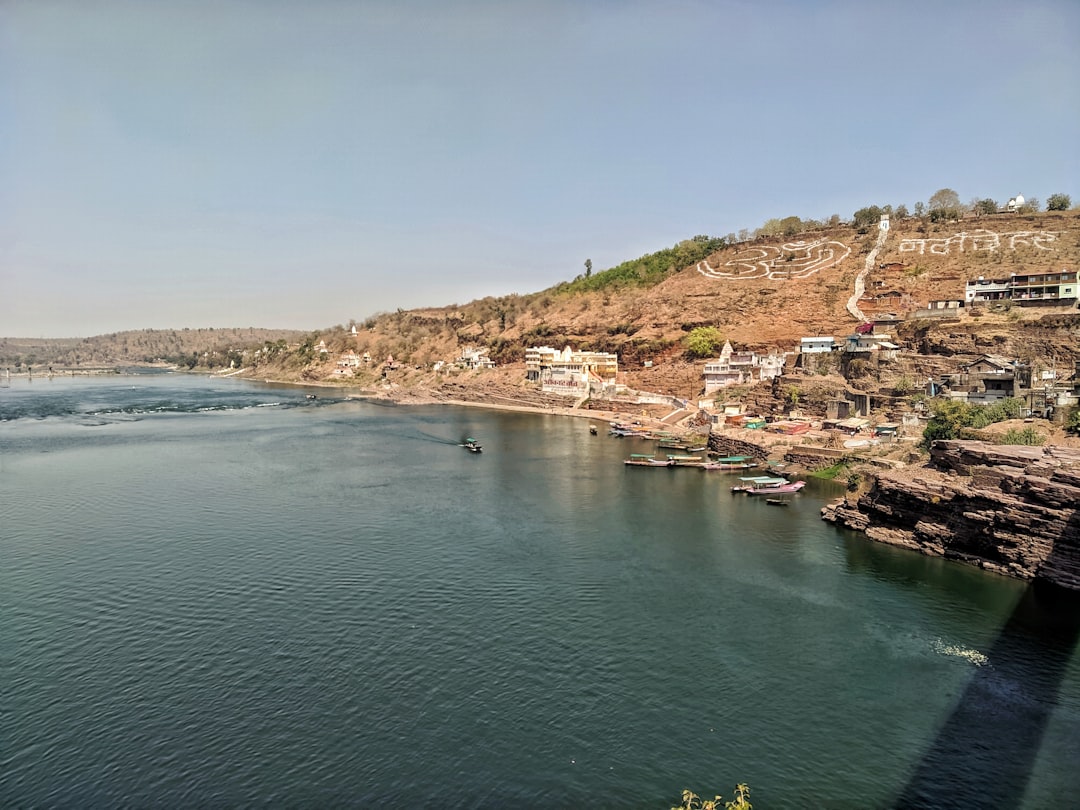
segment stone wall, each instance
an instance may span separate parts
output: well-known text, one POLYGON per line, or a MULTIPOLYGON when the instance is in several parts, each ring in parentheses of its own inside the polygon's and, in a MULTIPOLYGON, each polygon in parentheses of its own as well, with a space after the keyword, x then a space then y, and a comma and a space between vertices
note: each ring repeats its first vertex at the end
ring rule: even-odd
POLYGON ((940 441, 933 444, 930 466, 881 474, 869 492, 853 501, 846 499, 823 508, 822 517, 863 532, 872 539, 974 564, 1003 574, 1026 579, 1042 579, 1080 591, 1080 451, 1067 448, 996 445, 973 441, 940 441))
POLYGON ((725 456, 745 455, 761 460, 767 459, 770 454, 770 449, 764 441, 757 443, 740 439, 725 434, 711 433, 707 443, 709 449, 725 456))
POLYGON ((851 460, 847 451, 837 448, 832 448, 808 446, 796 446, 787 450, 784 455, 784 460, 791 463, 796 464, 809 470, 815 470, 833 466, 847 459, 851 460))

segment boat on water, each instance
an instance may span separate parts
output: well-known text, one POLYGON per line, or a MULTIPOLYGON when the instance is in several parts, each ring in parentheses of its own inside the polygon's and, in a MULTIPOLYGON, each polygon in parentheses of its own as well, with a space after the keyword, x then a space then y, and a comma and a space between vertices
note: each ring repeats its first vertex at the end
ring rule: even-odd
POLYGON ((598 433, 597 427, 594 425, 590 425, 589 430, 590 434, 593 435, 597 435, 598 433))
POLYGON ((651 457, 632 457, 623 461, 626 466, 653 467, 665 467, 670 468, 676 466, 674 462, 666 459, 658 459, 651 457))
POLYGON ((763 490, 768 489, 772 491, 776 488, 789 483, 787 479, 771 476, 749 476, 738 479, 743 483, 731 487, 731 492, 749 492, 755 489, 763 490))
POLYGON ((667 455, 667 460, 675 466, 700 466, 703 462, 703 457, 695 455, 684 455, 678 454, 676 455, 667 455))
POLYGON ((766 498, 767 505, 780 506, 788 506, 790 502, 786 499, 782 497, 770 497, 766 498))
POLYGON ((801 481, 788 482, 786 481, 781 485, 758 487, 752 488, 746 491, 748 495, 765 495, 770 496, 785 493, 792 493, 797 492, 805 486, 807 482, 801 481))
POLYGON ((472 437, 466 439, 464 443, 461 446, 473 453, 478 453, 482 452, 482 446, 472 437))
POLYGON ((743 470, 755 467, 757 465, 752 456, 730 456, 714 459, 701 465, 701 468, 707 470, 743 470))

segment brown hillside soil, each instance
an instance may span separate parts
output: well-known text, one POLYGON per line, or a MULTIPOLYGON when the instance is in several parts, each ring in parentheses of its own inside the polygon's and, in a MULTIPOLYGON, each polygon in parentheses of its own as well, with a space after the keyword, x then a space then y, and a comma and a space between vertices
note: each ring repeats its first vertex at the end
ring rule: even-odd
MULTIPOLYGON (((524 380, 524 348, 539 345, 609 351, 620 354, 620 380, 630 387, 695 400, 703 392, 702 361, 685 358, 685 338, 695 327, 713 326, 738 349, 794 351, 803 336, 823 334, 842 339, 860 322, 845 309, 878 235, 876 227, 860 234, 848 226, 786 238, 762 239, 723 248, 701 264, 676 270, 656 286, 569 293, 556 288, 539 293, 489 298, 461 305, 384 314, 359 325, 355 337, 342 326, 322 333, 330 354, 302 369, 281 367, 278 379, 299 375, 309 381, 335 381, 335 359, 345 350, 370 353, 372 361, 351 384, 376 387, 385 383, 379 374, 390 354, 401 368, 388 378, 394 391, 446 397, 457 386, 465 386, 473 397, 483 396, 483 386, 497 387, 504 398, 535 396, 524 380), (435 360, 452 361, 468 346, 487 348, 500 367, 496 376, 435 375, 430 369, 435 360), (811 268, 805 255, 825 256, 822 244, 835 261, 823 259, 811 268)), ((865 276, 867 291, 859 306, 897 304, 902 321, 878 325, 903 349, 897 359, 883 361, 878 355, 852 363, 850 357, 809 358, 806 371, 788 370, 780 382, 720 394, 771 414, 791 408, 791 389, 795 387, 799 408, 817 416, 847 388, 872 394, 875 408, 901 410, 902 397, 982 354, 995 354, 1056 371, 1059 379, 1068 379, 1080 354, 1080 313, 1074 305, 1047 308, 1002 304, 966 308, 935 319, 910 317, 904 307, 925 307, 930 300, 963 299, 966 279, 1073 268, 1080 262, 1080 211, 1026 215, 997 215, 936 224, 912 218, 893 222, 884 246, 865 276)))

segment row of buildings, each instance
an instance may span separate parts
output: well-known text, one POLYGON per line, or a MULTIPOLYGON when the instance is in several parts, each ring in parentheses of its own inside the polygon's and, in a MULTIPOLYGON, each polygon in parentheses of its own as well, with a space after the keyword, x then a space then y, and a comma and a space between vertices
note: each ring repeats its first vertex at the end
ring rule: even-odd
POLYGON ((988 279, 981 276, 974 280, 967 281, 965 287, 965 303, 970 303, 1009 300, 1023 305, 1044 304, 1068 304, 1077 302, 1080 297, 1080 271, 1063 270, 1059 271, 1021 274, 1012 274, 1006 278, 994 278, 988 279))

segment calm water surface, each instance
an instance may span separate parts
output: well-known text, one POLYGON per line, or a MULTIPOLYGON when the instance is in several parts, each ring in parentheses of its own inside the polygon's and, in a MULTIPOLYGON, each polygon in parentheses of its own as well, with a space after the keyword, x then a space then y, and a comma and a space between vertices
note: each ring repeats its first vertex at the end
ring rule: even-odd
POLYGON ((220 806, 671 807, 685 787, 710 796, 749 781, 755 807, 893 807, 1062 807, 1080 795, 1080 616, 1074 602, 977 570, 870 543, 819 521, 819 506, 835 492, 813 482, 783 510, 727 491, 735 476, 692 469, 627 469, 620 460, 651 445, 589 434, 584 420, 445 407, 390 407, 229 380, 160 376, 17 380, 0 390, 0 804, 7 806, 220 806), (484 443, 483 455, 471 455, 456 445, 468 434, 484 443))

